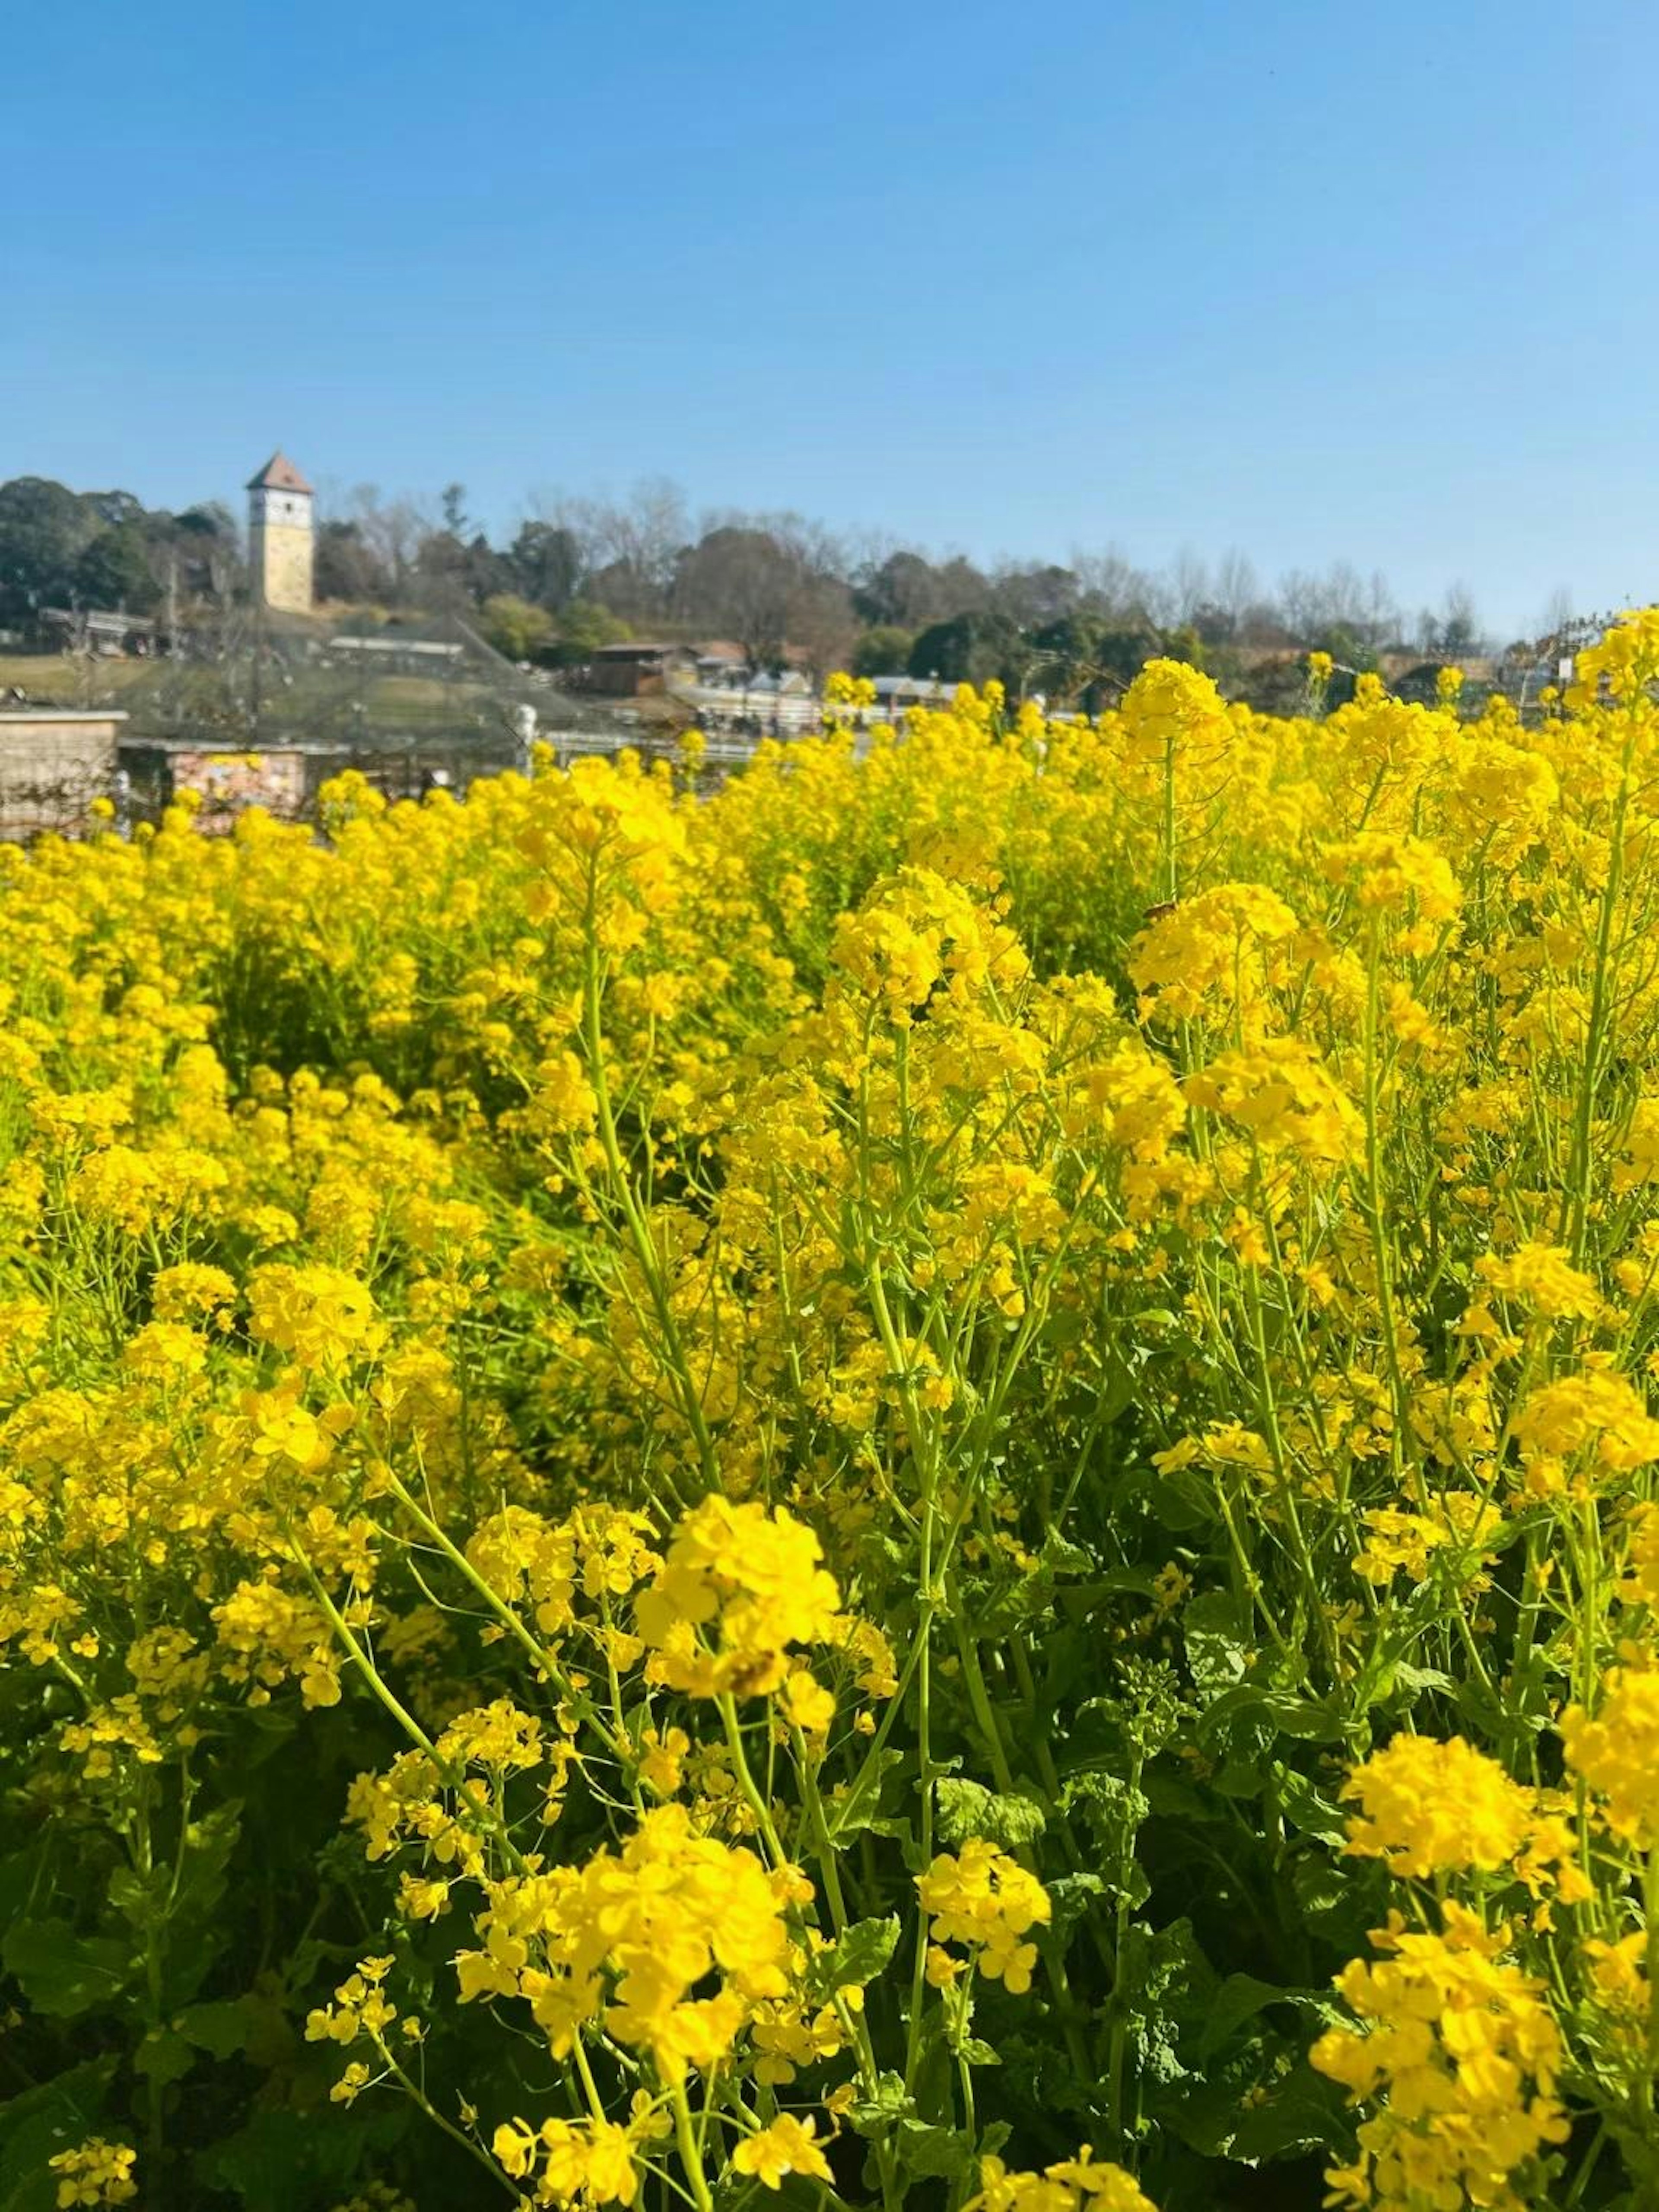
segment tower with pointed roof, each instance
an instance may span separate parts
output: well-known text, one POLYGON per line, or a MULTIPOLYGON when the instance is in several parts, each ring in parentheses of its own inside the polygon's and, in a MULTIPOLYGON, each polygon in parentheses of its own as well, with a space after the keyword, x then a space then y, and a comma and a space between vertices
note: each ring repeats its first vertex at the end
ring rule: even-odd
POLYGON ((279 450, 248 483, 250 570, 253 595, 259 605, 273 611, 306 613, 312 610, 313 586, 313 490, 294 465, 279 450))

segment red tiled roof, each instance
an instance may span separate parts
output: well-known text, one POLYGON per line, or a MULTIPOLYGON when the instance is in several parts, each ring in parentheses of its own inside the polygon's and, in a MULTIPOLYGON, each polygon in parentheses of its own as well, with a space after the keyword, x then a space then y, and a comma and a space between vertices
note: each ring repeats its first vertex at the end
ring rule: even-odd
POLYGON ((295 491, 310 494, 313 489, 292 463, 278 449, 263 470, 249 480, 246 489, 271 489, 295 491))

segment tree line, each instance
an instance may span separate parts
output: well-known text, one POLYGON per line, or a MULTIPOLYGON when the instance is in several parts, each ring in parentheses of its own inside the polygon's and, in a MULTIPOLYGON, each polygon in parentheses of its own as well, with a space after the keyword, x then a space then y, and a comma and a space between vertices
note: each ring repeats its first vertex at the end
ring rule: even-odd
POLYGON ((0 484, 0 626, 28 626, 49 608, 101 609, 144 615, 159 611, 170 593, 187 603, 231 599, 246 590, 246 567, 240 531, 232 511, 218 501, 204 502, 176 514, 149 510, 126 491, 77 493, 52 480, 26 476, 0 484))
MULTIPOLYGON (((1231 663, 1324 649, 1346 668, 1362 669, 1390 648, 1455 659, 1480 647, 1480 623, 1468 588, 1454 585, 1438 607, 1408 617, 1381 574, 1339 563, 1320 573, 1294 571, 1266 586, 1246 556, 1234 550, 1213 563, 1187 551, 1160 570, 1137 567, 1114 551, 1073 553, 1066 561, 980 563, 960 554, 939 556, 884 533, 843 534, 793 512, 692 514, 678 486, 653 479, 620 499, 550 496, 501 544, 469 516, 465 487, 452 483, 432 501, 383 495, 372 485, 319 499, 315 584, 319 601, 393 615, 462 614, 513 659, 567 665, 628 636, 728 640, 754 668, 777 668, 792 658, 818 674, 834 667, 956 682, 1000 678, 1023 692, 1090 703, 1129 678, 1150 653, 1174 650, 1225 674, 1231 663)), ((30 623, 47 606, 119 608, 137 614, 233 603, 246 593, 246 554, 237 517, 216 501, 173 513, 147 509, 127 492, 78 494, 47 479, 24 477, 0 485, 0 624, 30 623)))

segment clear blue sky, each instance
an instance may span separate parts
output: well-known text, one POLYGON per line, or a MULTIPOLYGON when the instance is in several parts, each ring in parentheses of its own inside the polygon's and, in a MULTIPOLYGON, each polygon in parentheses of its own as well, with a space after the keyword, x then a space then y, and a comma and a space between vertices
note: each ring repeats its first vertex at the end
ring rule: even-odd
POLYGON ((428 493, 458 477, 491 528, 510 528, 538 489, 618 491, 644 475, 672 475, 696 505, 781 506, 989 557, 1115 544, 1139 562, 1242 547, 1267 576, 1340 558, 1382 568, 1411 607, 1466 578, 1490 627, 1530 626, 1557 586, 1585 609, 1659 592, 1659 164, 1650 126, 1659 31, 1652 0, 1401 0, 1389 7, 1322 0, 167 0, 139 15, 106 0, 53 0, 15 12, 0 68, 0 471, 130 489, 152 505, 229 497, 278 442, 318 481, 428 493))

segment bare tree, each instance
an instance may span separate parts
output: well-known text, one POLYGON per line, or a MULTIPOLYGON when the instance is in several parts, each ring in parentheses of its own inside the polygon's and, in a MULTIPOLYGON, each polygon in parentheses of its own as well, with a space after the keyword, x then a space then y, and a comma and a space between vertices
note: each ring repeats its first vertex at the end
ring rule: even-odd
POLYGON ((1093 612, 1111 618, 1122 618, 1148 609, 1152 594, 1149 579, 1114 546, 1093 552, 1073 550, 1068 562, 1078 580, 1085 605, 1093 612))
POLYGON ((1237 548, 1231 548, 1222 557, 1215 572, 1210 595, 1236 632, 1248 611, 1261 597, 1261 589, 1254 565, 1245 553, 1237 548))
POLYGON ((1374 569, 1367 579, 1363 595, 1363 619, 1370 645, 1378 649, 1398 635, 1401 623, 1401 615, 1385 576, 1380 569, 1374 569))
POLYGON ((1557 637, 1572 624, 1575 612, 1573 598, 1570 589, 1564 585, 1558 585, 1550 594, 1539 621, 1537 635, 1545 639, 1557 637))
POLYGON ((847 659, 856 629, 851 593, 845 578, 846 553, 839 540, 822 526, 797 514, 750 515, 733 514, 711 518, 696 545, 684 550, 678 563, 672 607, 676 618, 729 636, 741 645, 753 666, 780 667, 791 645, 801 649, 815 669, 824 672, 847 659))
POLYGON ((1192 547, 1183 546, 1177 553, 1168 574, 1169 603, 1176 624, 1190 624, 1200 606, 1211 596, 1208 566, 1192 547))
POLYGON ((787 635, 791 597, 796 579, 793 564, 784 547, 763 527, 735 519, 708 528, 680 558, 672 608, 679 620, 729 637, 741 646, 750 665, 774 668, 781 665, 787 635))
POLYGON ((1460 580, 1449 586, 1443 600, 1440 628, 1440 648, 1448 654, 1456 656, 1478 651, 1480 641, 1480 627, 1473 593, 1467 584, 1460 580))
POLYGON ((633 621, 664 615, 670 602, 678 558, 692 535, 683 492, 665 477, 639 482, 623 502, 598 498, 560 498, 547 504, 541 519, 569 532, 578 545, 592 595, 617 614, 633 621))
POLYGON ((421 544, 434 529, 434 517, 409 495, 386 500, 374 484, 359 484, 350 493, 346 517, 374 566, 381 591, 392 605, 406 604, 413 598, 421 544))

